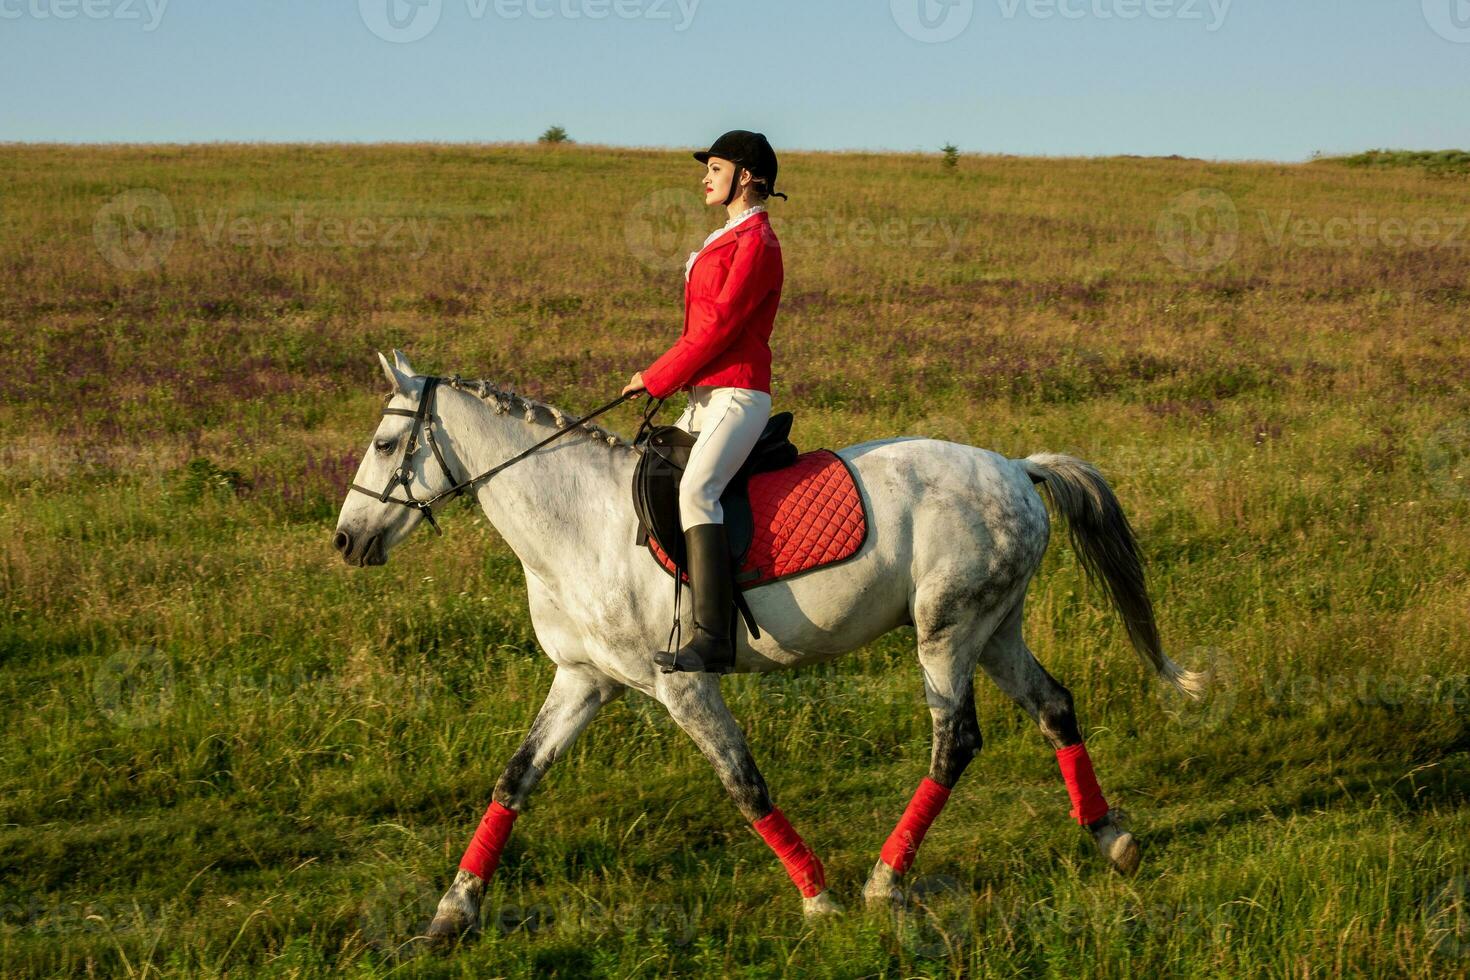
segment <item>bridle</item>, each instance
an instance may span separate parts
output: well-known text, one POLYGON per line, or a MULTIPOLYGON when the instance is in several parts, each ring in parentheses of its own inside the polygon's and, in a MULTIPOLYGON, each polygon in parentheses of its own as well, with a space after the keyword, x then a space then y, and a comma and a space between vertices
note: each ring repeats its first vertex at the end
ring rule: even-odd
POLYGON ((383 415, 398 415, 413 418, 413 424, 403 450, 402 460, 390 476, 386 486, 379 492, 352 482, 348 489, 376 497, 381 502, 389 502, 420 511, 438 534, 443 534, 432 513, 432 507, 445 499, 459 497, 469 488, 528 456, 543 446, 579 427, 586 422, 645 390, 639 389, 624 394, 585 416, 570 422, 563 428, 518 454, 469 479, 457 481, 434 436, 433 404, 438 385, 446 379, 436 376, 427 376, 416 409, 384 408, 383 415), (451 487, 423 499, 414 497, 411 487, 413 476, 410 465, 418 451, 421 432, 451 487), (402 484, 404 497, 392 497, 394 487, 402 484))

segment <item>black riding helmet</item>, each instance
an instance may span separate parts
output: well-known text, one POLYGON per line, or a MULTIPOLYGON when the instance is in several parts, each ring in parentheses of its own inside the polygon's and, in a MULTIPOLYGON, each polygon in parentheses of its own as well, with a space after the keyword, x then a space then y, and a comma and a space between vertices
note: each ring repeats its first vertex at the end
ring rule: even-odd
MULTIPOLYGON (((787 195, 775 191, 778 164, 776 154, 763 134, 741 130, 734 130, 721 135, 708 150, 694 152, 693 157, 701 163, 707 163, 711 156, 728 160, 749 171, 753 179, 764 178, 770 195, 787 200, 787 195)), ((733 201, 739 186, 739 171, 732 178, 730 191, 724 203, 726 207, 733 201)))

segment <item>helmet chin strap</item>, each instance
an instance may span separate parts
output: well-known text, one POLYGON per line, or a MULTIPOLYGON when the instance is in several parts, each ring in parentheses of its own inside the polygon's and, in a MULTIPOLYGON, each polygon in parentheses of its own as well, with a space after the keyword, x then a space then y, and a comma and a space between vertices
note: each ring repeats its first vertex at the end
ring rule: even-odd
POLYGON ((723 204, 727 207, 734 201, 737 192, 739 188, 739 182, 741 174, 746 171, 744 167, 738 167, 733 176, 730 190, 723 204))

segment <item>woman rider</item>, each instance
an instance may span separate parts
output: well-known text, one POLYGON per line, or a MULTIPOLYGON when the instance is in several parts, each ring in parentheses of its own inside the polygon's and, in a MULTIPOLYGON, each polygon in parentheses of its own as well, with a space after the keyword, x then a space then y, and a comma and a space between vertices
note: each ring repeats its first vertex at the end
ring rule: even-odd
POLYGON ((705 166, 705 204, 725 206, 729 218, 686 263, 685 323, 679 340, 648 367, 634 375, 622 392, 643 390, 660 399, 682 389, 689 392, 687 408, 674 425, 696 436, 681 482, 679 504, 694 602, 694 630, 691 640, 673 654, 658 650, 653 656, 666 673, 677 670, 727 673, 734 667, 732 580, 720 495, 753 449, 770 415, 771 355, 769 341, 783 282, 782 256, 764 205, 770 196, 787 197, 775 191, 777 157, 763 134, 738 130, 721 135, 709 149, 692 155, 705 166))

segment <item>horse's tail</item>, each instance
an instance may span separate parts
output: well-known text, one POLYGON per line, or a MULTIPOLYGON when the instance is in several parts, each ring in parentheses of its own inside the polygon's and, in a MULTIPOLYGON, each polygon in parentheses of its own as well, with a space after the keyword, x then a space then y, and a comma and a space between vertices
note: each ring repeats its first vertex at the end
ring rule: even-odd
POLYGON ((1161 677, 1192 698, 1201 698, 1206 686, 1206 675, 1181 667, 1163 652, 1153 609, 1134 533, 1120 504, 1104 477, 1091 463, 1065 454, 1039 453, 1018 461, 1066 522, 1071 542, 1089 579, 1106 590, 1124 622, 1135 650, 1161 677))

